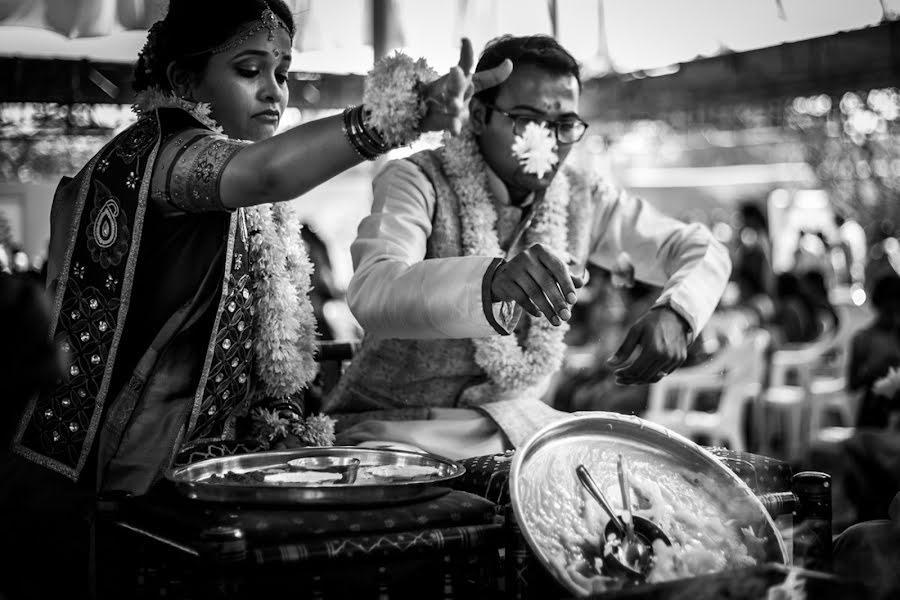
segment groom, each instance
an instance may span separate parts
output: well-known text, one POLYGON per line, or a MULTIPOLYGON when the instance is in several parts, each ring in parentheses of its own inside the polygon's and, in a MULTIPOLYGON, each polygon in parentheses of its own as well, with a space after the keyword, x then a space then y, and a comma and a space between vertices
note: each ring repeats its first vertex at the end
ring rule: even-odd
POLYGON ((552 38, 546 36, 504 37, 487 45, 475 71, 486 71, 510 59, 514 72, 500 85, 480 91, 471 99, 469 127, 439 148, 389 163, 375 181, 372 214, 363 220, 351 249, 355 270, 348 296, 351 309, 366 332, 361 348, 323 409, 339 417, 340 443, 382 440, 402 442, 455 458, 485 454, 517 445, 547 421, 562 416, 538 400, 564 356, 563 336, 588 262, 613 271, 623 252, 628 254, 636 279, 664 287, 653 308, 633 325, 610 362, 621 384, 655 382, 683 363, 689 344, 709 319, 727 283, 731 265, 726 251, 701 224, 685 224, 662 215, 647 203, 605 185, 595 173, 584 173, 566 164, 566 158, 588 129, 577 113, 581 86, 578 62, 552 38))

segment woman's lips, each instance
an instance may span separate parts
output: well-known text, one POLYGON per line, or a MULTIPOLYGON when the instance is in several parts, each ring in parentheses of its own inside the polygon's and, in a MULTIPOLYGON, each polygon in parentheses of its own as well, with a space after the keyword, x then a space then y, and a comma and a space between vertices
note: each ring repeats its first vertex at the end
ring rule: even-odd
POLYGON ((264 111, 253 115, 253 118, 267 123, 276 124, 278 123, 280 116, 276 111, 264 111))

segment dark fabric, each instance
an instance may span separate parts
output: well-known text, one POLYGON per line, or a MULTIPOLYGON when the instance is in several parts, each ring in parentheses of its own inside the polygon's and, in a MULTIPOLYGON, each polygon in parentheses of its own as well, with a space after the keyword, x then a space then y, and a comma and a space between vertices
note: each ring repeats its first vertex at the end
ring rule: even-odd
POLYGON ((874 600, 886 600, 900 598, 900 524, 890 520, 877 520, 860 523, 849 528, 836 539, 834 545, 834 566, 836 574, 849 580, 863 582, 869 589, 865 597, 874 600))
POLYGON ((498 544, 502 534, 500 524, 490 523, 477 525, 436 528, 430 527, 421 530, 399 531, 368 535, 343 535, 339 537, 318 539, 303 543, 285 543, 255 550, 247 557, 255 564, 289 563, 302 562, 325 558, 330 559, 370 560, 401 555, 425 554, 472 549, 488 544, 498 544))
POLYGON ((111 597, 131 597, 137 590, 150 597, 207 598, 256 598, 290 591, 290 598, 340 598, 355 597, 406 598, 495 597, 503 532, 491 502, 471 494, 452 490, 430 500, 370 507, 243 506, 195 502, 181 497, 165 485, 148 495, 105 504, 98 517, 97 555, 104 558, 98 568, 111 597), (174 543, 158 545, 160 538, 174 543), (228 534, 240 529, 242 536, 228 534))
POLYGON ((900 490, 900 432, 884 430, 858 430, 844 444, 844 452, 847 462, 844 475, 847 496, 853 504, 857 512, 857 519, 861 521, 884 519, 888 517, 888 509, 895 496, 900 490))
POLYGON ((247 239, 241 211, 176 212, 156 186, 158 172, 196 191, 197 210, 215 205, 218 177, 230 157, 245 145, 214 134, 182 110, 162 109, 133 125, 105 147, 77 177, 61 186, 53 205, 51 249, 48 271, 51 291, 62 281, 67 285, 56 342, 70 348, 74 364, 65 366, 71 377, 35 409, 20 450, 35 461, 75 478, 82 475, 82 464, 104 489, 144 493, 168 464, 189 423, 188 440, 228 437, 233 434, 235 409, 243 406, 251 392, 252 354, 247 239), (71 262, 65 262, 79 197, 86 200, 71 262), (92 241, 108 222, 118 234, 110 249, 92 241), (116 311, 129 299, 127 316, 116 311), (132 265, 127 263, 132 248, 138 251, 132 265), (112 360, 114 333, 120 341, 112 360), (104 412, 98 419, 93 413, 96 406, 104 412), (192 160, 178 159, 188 153, 192 160))
POLYGON ((89 597, 91 581, 91 552, 90 537, 96 496, 90 486, 73 482, 61 475, 4 450, 0 456, 0 513, 0 538, 5 549, 0 571, 0 597, 6 596, 9 600, 43 600, 49 598, 65 598, 75 600, 89 597))
POLYGON ((364 507, 242 506, 198 502, 182 498, 163 484, 160 489, 143 497, 126 501, 118 514, 126 521, 147 527, 154 531, 171 537, 189 546, 197 547, 210 530, 223 525, 241 529, 250 551, 283 543, 310 542, 351 535, 357 536, 438 529, 446 527, 493 524, 495 513, 493 503, 474 495, 459 491, 453 491, 429 500, 395 505, 364 507))

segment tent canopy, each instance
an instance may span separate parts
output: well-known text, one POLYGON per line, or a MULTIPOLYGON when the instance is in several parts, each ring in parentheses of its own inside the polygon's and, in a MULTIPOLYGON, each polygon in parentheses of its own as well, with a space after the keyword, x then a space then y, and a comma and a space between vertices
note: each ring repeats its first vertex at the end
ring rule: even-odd
MULTIPOLYGON (((365 73, 373 62, 375 39, 380 34, 384 49, 401 48, 425 57, 435 65, 451 65, 456 61, 460 36, 466 35, 478 49, 499 33, 545 33, 554 35, 586 66, 589 76, 657 68, 729 51, 738 52, 870 26, 897 15, 899 0, 637 0, 287 0, 298 24, 293 70, 318 73, 365 73), (378 10, 386 14, 386 24, 379 34, 373 29, 373 17, 378 10)), ((165 12, 165 0, 0 0, 0 56, 85 59, 103 62, 132 62, 143 44, 147 28, 165 12)))

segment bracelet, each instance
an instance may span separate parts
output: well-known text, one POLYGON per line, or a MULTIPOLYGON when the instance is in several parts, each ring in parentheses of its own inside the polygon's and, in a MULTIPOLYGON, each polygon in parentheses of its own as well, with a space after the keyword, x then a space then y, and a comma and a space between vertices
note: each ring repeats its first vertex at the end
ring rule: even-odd
POLYGON ((350 113, 351 122, 353 129, 359 136, 359 141, 368 151, 379 154, 382 154, 392 149, 390 145, 386 144, 383 139, 374 128, 367 126, 364 117, 364 106, 358 106, 350 113))
POLYGON ((368 155, 361 147, 358 142, 355 135, 351 134, 351 124, 350 113, 353 111, 354 107, 350 106, 343 111, 342 118, 342 131, 350 146, 363 160, 374 160, 375 156, 368 155))
POLYGON ((364 106, 349 106, 342 113, 342 130, 348 142, 355 152, 365 160, 371 161, 393 148, 386 143, 378 132, 372 127, 368 127, 363 116, 364 106))

